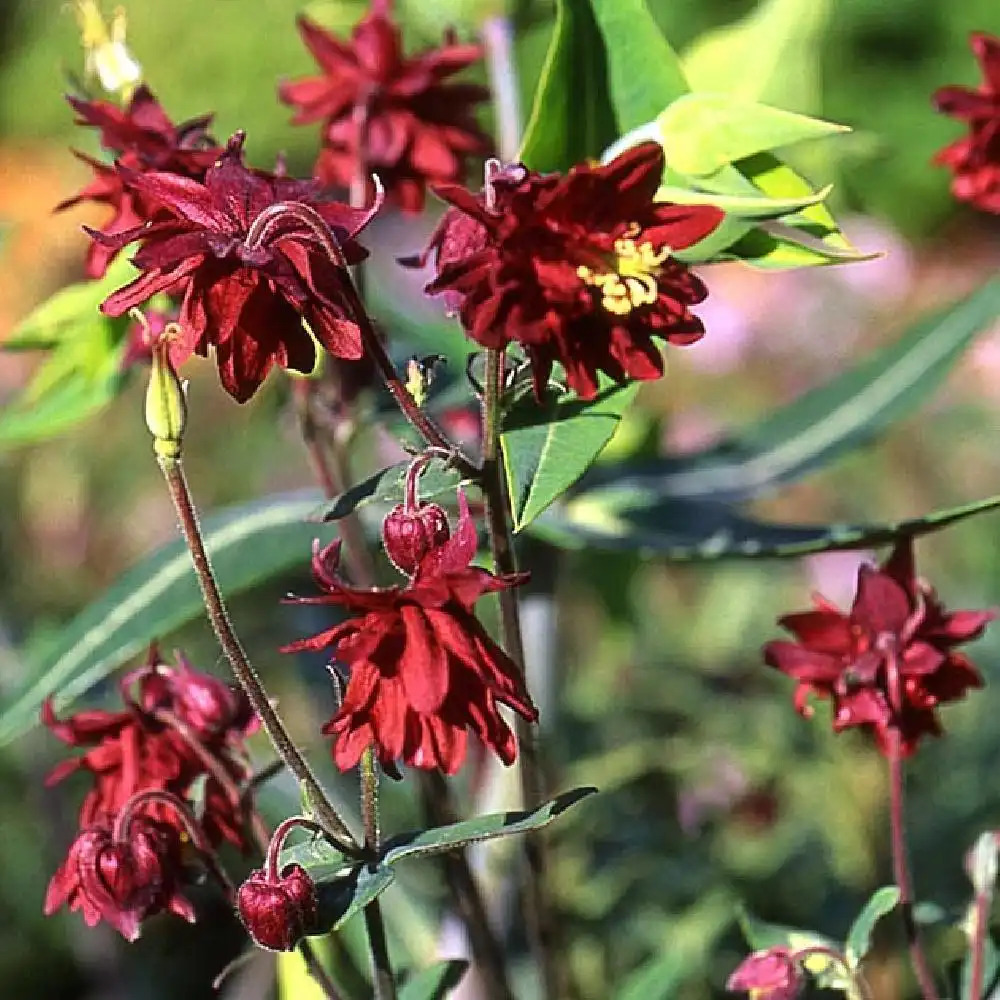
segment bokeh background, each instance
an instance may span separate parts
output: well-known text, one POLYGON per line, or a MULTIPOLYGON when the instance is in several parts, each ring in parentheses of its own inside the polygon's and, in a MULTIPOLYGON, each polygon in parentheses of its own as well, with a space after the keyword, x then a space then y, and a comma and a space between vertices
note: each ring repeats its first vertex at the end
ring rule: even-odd
MULTIPOLYGON (((787 680, 764 669, 758 651, 782 611, 803 607, 813 587, 841 603, 850 599, 860 554, 841 553, 798 561, 677 567, 621 554, 563 553, 529 541, 521 556, 536 573, 526 602, 531 654, 548 679, 542 724, 555 788, 594 783, 603 791, 560 824, 553 873, 582 998, 600 1000, 654 955, 674 955, 685 999, 716 996, 744 949, 733 919, 737 901, 764 918, 842 935, 869 892, 889 880, 884 766, 863 738, 830 736, 824 707, 811 724, 793 714, 787 680)), ((735 265, 712 269, 703 343, 671 354, 668 379, 645 388, 620 434, 654 452, 691 451, 843 370, 928 310, 974 288, 1000 264, 1000 225, 953 202, 946 174, 928 163, 935 150, 957 136, 957 124, 933 113, 928 96, 940 85, 977 80, 966 38, 972 29, 1000 31, 996 0, 828 0, 823 28, 787 75, 777 74, 768 102, 851 124, 856 133, 812 164, 817 180, 837 182, 832 204, 856 245, 885 255, 862 265, 765 275, 735 265)), ((175 529, 140 417, 141 378, 107 412, 55 441, 0 453, 0 696, 24 684, 26 661, 18 651, 56 629, 175 529)), ((0 995, 12 998, 208 998, 213 976, 246 946, 240 925, 206 894, 197 927, 158 920, 130 947, 105 927, 89 932, 76 915, 40 916, 45 886, 73 833, 73 790, 45 791, 41 778, 59 756, 56 741, 39 731, 0 752, 0 995)), ((31 307, 80 274, 87 210, 53 216, 51 209, 87 179, 69 147, 94 152, 94 137, 76 130, 62 95, 83 65, 75 19, 62 0, 6 0, 0 12, 0 339, 31 307)), ((292 173, 307 174, 317 147, 313 128, 293 128, 274 96, 277 80, 312 70, 293 23, 302 5, 287 0, 130 0, 128 43, 175 121, 215 110, 217 138, 244 127, 249 161, 267 167, 284 151, 292 173)), ((866 521, 908 516, 999 491, 1000 327, 980 336, 933 401, 878 442, 761 504, 760 511, 792 521, 866 521)), ((1000 825, 1000 628, 973 651, 988 682, 985 691, 945 712, 946 738, 922 749, 910 772, 912 843, 919 893, 959 916, 969 893, 961 857, 980 830, 1000 825)), ((193 360, 188 472, 205 509, 311 483, 284 382, 275 377, 248 407, 235 408, 217 385, 211 365, 193 360)), ((238 599, 233 616, 300 733, 315 733, 315 757, 326 758, 317 730, 328 708, 323 670, 274 655, 276 647, 309 625, 275 598, 305 584, 304 571, 238 599)), ((1000 604, 999 520, 988 514, 920 543, 921 565, 953 607, 1000 604)), ((401 964, 424 964, 461 946, 448 921, 441 931, 441 881, 428 866, 386 897, 394 954, 401 964)), ((420 220, 382 217, 372 230, 372 285, 392 288, 391 310, 413 322, 441 320, 391 259, 422 246, 436 209, 420 220)), ((677 48, 753 10, 745 0, 648 0, 677 48)), ((411 44, 431 44, 449 23, 469 38, 486 0, 398 0, 411 44)), ((545 0, 516 4, 522 101, 528 107, 553 19, 545 0)), ((869 974, 877 997, 901 996, 898 936, 882 927, 869 974)), ((223 985, 231 997, 269 996, 273 961, 262 956, 223 985)), ((164 638, 206 669, 225 671, 205 626, 164 638)), ((523 930, 512 923, 499 861, 494 855, 490 885, 512 955, 524 963, 523 930)), ((0 353, 0 405, 22 387, 38 359, 0 353)), ((359 475, 394 457, 392 441, 373 432, 362 438, 355 458, 359 475)), ((406 783, 386 793, 387 825, 413 826, 419 813, 406 783)), ((320 21, 347 31, 363 4, 324 2, 307 8, 320 21)), ((957 931, 935 937, 937 958, 958 961, 963 940, 957 931)), ((294 791, 278 782, 270 806, 289 809, 294 791)), ((508 805, 514 792, 500 781, 494 799, 508 805)), ((347 801, 354 795, 349 780, 331 778, 347 801)))

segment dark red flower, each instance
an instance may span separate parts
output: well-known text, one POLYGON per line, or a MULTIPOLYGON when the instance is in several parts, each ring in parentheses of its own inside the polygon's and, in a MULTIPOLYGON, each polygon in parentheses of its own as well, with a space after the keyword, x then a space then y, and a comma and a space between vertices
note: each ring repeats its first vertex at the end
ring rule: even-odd
POLYGON ((764 950, 755 952, 746 958, 729 977, 726 984, 727 990, 733 992, 747 992, 752 1000, 795 1000, 805 979, 791 952, 785 947, 775 946, 764 950))
MULTIPOLYGON (((145 665, 125 676, 119 686, 125 707, 122 711, 87 710, 59 721, 49 700, 42 705, 42 722, 68 746, 88 748, 84 753, 61 762, 48 774, 45 784, 50 787, 79 770, 90 772, 95 783, 84 797, 80 814, 81 829, 113 818, 139 792, 154 790, 166 791, 183 800, 201 783, 201 824, 211 844, 225 839, 242 849, 247 849, 244 809, 230 800, 216 779, 210 775, 205 761, 182 735, 177 726, 186 726, 205 752, 239 785, 249 774, 244 739, 258 724, 244 698, 213 678, 194 672, 183 659, 177 669, 160 663, 154 647, 145 665)), ((156 819, 176 826, 176 812, 154 805, 148 812, 156 819)))
POLYGON ((995 611, 962 611, 947 613, 928 583, 915 577, 911 540, 903 540, 880 568, 861 566, 857 592, 850 614, 845 614, 819 595, 814 597, 816 610, 784 616, 779 621, 798 641, 772 641, 764 647, 765 661, 796 680, 795 707, 806 717, 812 713, 809 696, 830 697, 834 705, 833 725, 836 732, 857 725, 873 730, 882 754, 891 755, 897 742, 902 755, 914 753, 922 736, 941 733, 936 706, 961 698, 968 689, 982 686, 981 678, 970 661, 954 647, 979 637, 995 611))
POLYGON ((303 39, 322 71, 322 75, 284 83, 278 88, 281 101, 297 108, 293 123, 323 122, 322 149, 315 167, 315 175, 324 182, 350 186, 361 174, 377 173, 391 199, 406 211, 419 211, 423 206, 427 183, 459 181, 468 156, 489 154, 492 141, 477 126, 473 107, 490 96, 488 90, 478 85, 445 81, 481 58, 481 46, 458 44, 447 35, 443 47, 404 57, 399 27, 389 17, 389 3, 377 0, 356 27, 349 42, 343 42, 304 16, 297 21, 303 39))
POLYGON ((292 599, 300 603, 340 606, 356 616, 319 634, 284 647, 283 652, 331 648, 335 659, 350 667, 350 678, 342 705, 323 732, 334 737, 333 758, 343 771, 355 766, 368 745, 374 746, 380 760, 388 764, 399 758, 416 767, 456 773, 464 762, 470 729, 508 765, 516 758, 516 739, 497 709, 501 701, 532 722, 538 717, 515 664, 491 638, 471 610, 481 595, 523 583, 525 574, 497 576, 470 564, 477 550, 476 532, 464 496, 460 495, 460 522, 449 541, 425 555, 407 586, 368 590, 348 588, 338 577, 339 541, 313 553, 313 574, 324 596, 292 599))
MULTIPOLYGON (((125 110, 108 101, 86 101, 71 97, 67 99, 78 115, 77 124, 99 128, 101 146, 117 155, 120 164, 135 172, 166 171, 200 181, 222 151, 206 132, 211 119, 209 114, 175 126, 148 87, 138 86, 125 110)), ((56 207, 58 212, 83 202, 95 202, 108 205, 114 214, 101 230, 108 236, 132 229, 153 218, 156 206, 142 193, 129 189, 116 168, 77 151, 76 156, 95 170, 93 180, 79 192, 56 207)), ((91 277, 101 277, 118 250, 103 243, 93 242, 88 251, 86 273, 91 277)))
POLYGON ((409 510, 405 504, 399 504, 392 508, 384 520, 382 530, 384 547, 387 556, 399 571, 409 576, 413 574, 424 557, 433 549, 445 544, 450 536, 450 527, 444 510, 438 505, 417 502, 409 510))
POLYGON ((96 824, 83 829, 71 846, 67 857, 50 881, 44 904, 44 914, 49 916, 65 903, 71 911, 80 910, 87 925, 94 926, 103 919, 131 942, 139 936, 142 921, 159 912, 170 912, 190 922, 195 920, 193 905, 181 894, 182 866, 180 835, 174 827, 142 816, 131 818, 125 839, 116 840, 108 824, 96 824))
POLYGON ((662 358, 654 338, 687 345, 703 336, 703 325, 687 308, 705 299, 705 285, 671 254, 699 242, 721 222, 724 213, 712 206, 653 203, 663 170, 663 153, 658 144, 648 143, 629 149, 605 166, 579 165, 565 176, 539 174, 511 166, 488 177, 486 192, 477 196, 456 185, 438 186, 433 190, 458 210, 447 213, 428 250, 435 250, 437 276, 426 288, 430 294, 444 293, 449 310, 457 311, 469 337, 486 347, 502 348, 513 341, 521 345, 531 361, 536 395, 540 398, 555 362, 563 364, 568 384, 584 399, 595 397, 600 370, 617 380, 658 378, 663 372, 662 358))
POLYGON ((955 197, 988 212, 1000 213, 1000 38, 984 33, 974 33, 971 37, 971 47, 981 67, 983 81, 978 87, 948 86, 936 91, 933 98, 938 110, 967 123, 969 134, 946 147, 935 156, 935 162, 949 167, 954 174, 951 189, 955 197))
POLYGON ((276 879, 269 878, 264 870, 254 870, 240 887, 237 896, 237 906, 240 918, 254 942, 262 948, 277 951, 291 951, 303 936, 315 927, 317 916, 317 897, 314 883, 304 868, 297 864, 289 864, 276 879))
POLYGON ((177 367, 193 352, 206 356, 210 345, 214 346, 223 387, 238 401, 246 401, 256 391, 274 364, 308 374, 316 364, 315 342, 303 325, 304 319, 321 345, 339 358, 361 358, 361 341, 350 303, 345 301, 346 272, 326 256, 306 222, 278 205, 301 204, 330 227, 347 264, 358 263, 367 253, 352 239, 378 209, 359 210, 321 198, 318 185, 247 168, 243 162, 243 133, 237 133, 202 182, 167 172, 138 173, 118 168, 128 189, 157 204, 154 222, 113 235, 90 232, 99 243, 117 250, 136 240, 142 244, 132 261, 144 273, 106 299, 101 310, 117 317, 162 291, 182 297, 179 316, 180 335, 171 343, 171 359, 177 367))

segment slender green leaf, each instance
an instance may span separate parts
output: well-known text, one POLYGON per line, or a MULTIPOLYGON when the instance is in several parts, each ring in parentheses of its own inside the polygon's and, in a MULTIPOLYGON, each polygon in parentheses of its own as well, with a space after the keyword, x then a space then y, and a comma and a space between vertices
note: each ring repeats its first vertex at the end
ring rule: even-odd
MULTIPOLYGON (((403 500, 405 474, 409 463, 401 462, 380 470, 365 480, 357 484, 327 503, 320 512, 322 521, 335 521, 347 516, 359 508, 371 503, 397 503, 403 500)), ((423 499, 428 499, 455 492, 463 481, 459 473, 439 462, 431 462, 420 477, 420 494, 423 499)))
POLYGON ((680 173, 692 176, 709 175, 726 166, 764 152, 847 131, 847 127, 756 103, 743 101, 718 93, 692 93, 677 99, 659 114, 658 120, 668 165, 680 173))
MULTIPOLYGON (((36 723, 42 700, 54 694, 57 708, 66 706, 155 639, 204 614, 201 597, 186 548, 180 540, 163 546, 131 570, 69 623, 39 655, 28 663, 27 685, 13 700, 4 704, 0 720, 0 746, 12 741, 36 723)), ((305 520, 318 506, 319 495, 311 491, 273 496, 225 510, 204 519, 205 540, 222 590, 229 597, 308 560, 310 544, 320 527, 305 520)))
POLYGON ((648 8, 646 0, 589 0, 598 29, 604 41, 610 97, 618 125, 618 135, 655 118, 663 108, 689 92, 690 88, 682 70, 679 57, 663 35, 648 8))
POLYGON ((635 383, 619 386, 607 381, 594 400, 585 403, 574 395, 562 394, 550 389, 540 405, 531 393, 523 395, 504 416, 501 439, 503 448, 514 530, 521 531, 584 474, 614 433, 625 409, 634 397, 637 388, 635 383))
POLYGON ((853 923, 848 933, 845 949, 845 956, 850 967, 855 970, 871 949, 871 937, 876 923, 884 916, 891 912, 899 903, 901 893, 896 885, 882 887, 875 891, 853 923))
POLYGON ((822 202, 830 193, 832 185, 802 197, 778 199, 762 195, 730 195, 718 194, 664 184, 657 191, 655 200, 683 204, 709 204, 714 205, 730 215, 745 219, 775 219, 822 202))
POLYGON ((672 561, 705 561, 740 558, 787 558, 828 551, 869 548, 891 544, 898 538, 932 533, 966 518, 1000 508, 1000 495, 915 518, 872 525, 795 525, 764 522, 740 515, 724 504, 707 501, 664 500, 635 493, 625 488, 580 493, 558 508, 549 509, 533 526, 534 533, 553 544, 567 548, 602 548, 665 557, 672 561))
POLYGON ((403 860, 451 851, 478 842, 540 829, 547 825, 577 802, 595 792, 596 788, 582 787, 562 794, 531 811, 490 814, 428 830, 395 836, 385 843, 381 856, 381 863, 389 867, 403 860))
POLYGON ((956 304, 920 322, 891 345, 751 427, 698 454, 679 459, 664 459, 639 465, 618 464, 595 468, 582 484, 585 489, 605 485, 630 489, 664 499, 708 499, 733 502, 758 496, 797 479, 873 439, 895 421, 913 412, 935 390, 976 334, 989 327, 1000 313, 1000 279, 994 279, 956 304))
POLYGON ((450 959, 438 963, 411 976, 399 990, 399 1000, 444 1000, 459 984, 468 968, 468 962, 460 959, 450 959))
POLYGON ((530 168, 540 172, 561 171, 576 163, 597 157, 618 135, 614 111, 610 102, 606 51, 589 0, 557 0, 555 28, 536 91, 533 106, 523 139, 519 159, 530 168))

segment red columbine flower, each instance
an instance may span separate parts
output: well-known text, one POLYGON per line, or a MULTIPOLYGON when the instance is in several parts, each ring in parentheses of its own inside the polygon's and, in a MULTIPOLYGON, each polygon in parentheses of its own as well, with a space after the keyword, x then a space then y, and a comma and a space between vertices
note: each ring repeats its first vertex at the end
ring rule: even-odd
POLYGON ((983 72, 983 81, 978 87, 948 86, 937 90, 933 99, 939 111, 968 123, 969 134, 940 151, 935 157, 935 162, 949 167, 954 173, 951 189, 955 197, 988 212, 1000 213, 1000 38, 983 33, 974 33, 971 37, 971 46, 983 72))
POLYGON ((389 16, 389 2, 376 0, 346 44, 305 17, 297 19, 301 36, 324 74, 281 84, 279 99, 297 109, 293 123, 324 122, 323 146, 315 167, 315 175, 324 182, 351 185, 361 172, 378 174, 389 196, 406 211, 418 211, 423 207, 426 184, 460 180, 467 156, 489 154, 492 142, 476 123, 473 106, 489 97, 488 89, 473 84, 446 82, 448 78, 479 60, 483 54, 480 45, 460 45, 448 34, 444 46, 408 58, 403 56, 400 30, 389 16))
POLYGON ((322 200, 318 185, 247 168, 242 161, 243 133, 236 133, 215 165, 208 170, 203 183, 168 172, 137 173, 119 168, 127 188, 158 205, 154 222, 113 235, 90 232, 99 243, 116 250, 136 240, 142 243, 132 262, 144 273, 103 301, 102 311, 117 317, 161 291, 182 296, 179 317, 181 335, 171 345, 171 360, 178 367, 193 351, 205 356, 212 345, 225 390, 242 403, 252 396, 274 364, 306 373, 313 369, 316 359, 314 341, 302 324, 305 319, 318 341, 338 358, 357 359, 362 355, 360 334, 345 296, 345 271, 326 256, 303 216, 310 212, 330 227, 348 265, 362 260, 367 252, 352 239, 378 209, 356 210, 338 202, 322 200), (295 203, 305 207, 296 217, 295 203))
MULTIPOLYGON (((119 158, 118 163, 135 172, 166 171, 200 181, 222 151, 206 132, 211 119, 209 114, 175 126, 148 88, 144 85, 137 88, 125 110, 108 101, 89 101, 67 98, 78 115, 77 124, 99 128, 101 145, 119 158)), ((109 236, 134 228, 150 220, 155 214, 155 205, 141 193, 128 188, 115 167, 75 151, 76 156, 94 170, 94 179, 77 194, 56 206, 56 212, 84 202, 107 204, 114 212, 101 231, 109 236)), ((91 277, 101 277, 118 250, 95 241, 88 250, 86 273, 91 277)))
POLYGON ((277 951, 292 950, 303 936, 315 927, 318 903, 315 885, 305 869, 297 864, 289 864, 280 875, 270 878, 263 869, 254 870, 240 887, 237 896, 237 906, 240 918, 254 942, 262 948, 277 951))
POLYGON ((342 771, 353 767, 370 744, 385 764, 399 758, 416 767, 456 773, 464 761, 470 729, 508 765, 516 758, 516 740, 499 712, 498 701, 507 705, 532 722, 538 717, 515 664, 489 636, 471 609, 480 596, 523 583, 525 574, 498 576, 470 565, 477 548, 476 532, 464 496, 460 495, 460 520, 452 538, 423 557, 411 582, 401 587, 366 590, 349 588, 338 578, 339 542, 313 552, 313 574, 324 596, 292 599, 305 604, 326 604, 346 608, 354 617, 319 634, 284 647, 283 652, 331 648, 334 658, 350 667, 350 678, 342 706, 323 731, 334 737, 333 758, 342 771))
POLYGON ((71 846, 67 857, 50 881, 44 904, 44 914, 49 916, 65 903, 71 911, 80 910, 87 925, 92 927, 104 919, 130 942, 139 936, 143 919, 160 912, 170 912, 190 922, 196 920, 193 906, 180 892, 182 871, 181 842, 178 829, 144 816, 131 817, 125 836, 118 840, 106 822, 92 825, 82 831, 71 846))
POLYGON ((729 977, 725 986, 729 992, 746 992, 752 1000, 795 1000, 804 984, 804 977, 791 952, 786 947, 776 946, 771 948, 755 952, 746 958, 729 977))
POLYGON ((882 567, 862 566, 859 572, 857 596, 848 615, 820 596, 813 597, 817 610, 784 616, 779 621, 798 641, 772 641, 763 648, 766 662, 798 681, 794 703, 801 714, 811 716, 810 695, 832 698, 834 708, 833 726, 836 732, 857 725, 873 730, 883 755, 891 755, 897 742, 902 755, 913 754, 922 736, 941 733, 935 707, 961 698, 969 688, 982 687, 982 680, 970 661, 954 647, 978 637, 996 613, 992 611, 946 612, 931 586, 915 576, 911 540, 900 541, 882 567))
POLYGON ((477 196, 455 185, 437 186, 434 191, 456 208, 446 214, 428 249, 435 251, 438 276, 426 287, 429 294, 445 293, 448 309, 457 310, 469 337, 488 348, 500 348, 517 341, 531 360, 536 396, 541 396, 555 361, 563 364, 568 384, 585 400, 597 394, 599 370, 617 380, 658 378, 664 370, 654 337, 676 344, 690 344, 703 336, 703 326, 687 307, 703 300, 707 293, 703 283, 670 254, 699 242, 721 222, 724 213, 712 206, 684 206, 652 202, 663 172, 663 151, 657 144, 647 143, 628 150, 605 166, 579 165, 565 176, 536 174, 515 165, 488 176, 486 192, 477 196))

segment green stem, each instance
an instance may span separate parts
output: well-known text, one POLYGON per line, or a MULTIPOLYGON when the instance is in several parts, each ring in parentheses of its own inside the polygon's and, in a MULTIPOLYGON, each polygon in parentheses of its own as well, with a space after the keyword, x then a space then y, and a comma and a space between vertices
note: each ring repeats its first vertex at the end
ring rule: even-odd
MULTIPOLYGON (((504 460, 500 440, 501 405, 504 376, 504 351, 491 349, 486 352, 486 370, 483 401, 483 452, 481 482, 486 504, 486 518, 491 551, 497 573, 502 575, 517 572, 509 514, 509 504, 505 486, 504 460)), ((523 838, 527 867, 525 885, 526 915, 533 950, 541 972, 546 997, 550 1000, 565 1000, 568 978, 560 960, 557 929, 546 886, 547 848, 541 832, 532 832, 523 838)), ((545 800, 545 787, 533 724, 517 715, 516 726, 519 748, 519 774, 524 809, 533 809, 545 800)), ((504 649, 525 676, 525 659, 518 602, 515 590, 508 588, 498 592, 504 649)))
MULTIPOLYGON (((364 915, 372 959, 375 1000, 396 1000, 397 995, 380 906, 376 898, 364 908, 364 915)), ((378 812, 378 773, 374 749, 370 747, 363 752, 360 764, 361 804, 366 853, 370 858, 377 859, 380 846, 380 836, 378 812)))
POLYGON ((350 830, 337 813, 312 770, 292 740, 283 722, 269 699, 258 675, 249 660, 233 628, 206 550, 189 488, 180 460, 160 455, 158 461, 173 501, 183 535, 190 553, 210 623, 236 678, 279 756, 304 789, 319 820, 347 855, 356 855, 358 846, 350 830))

